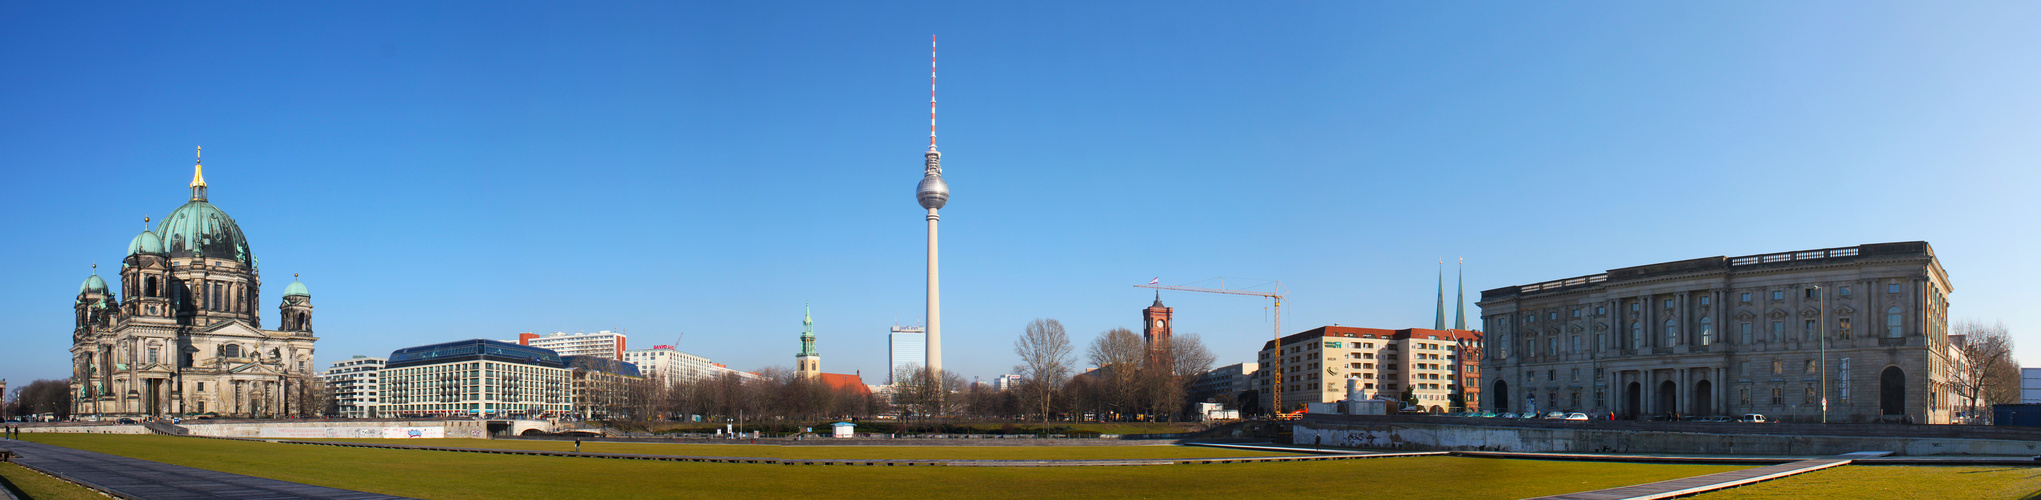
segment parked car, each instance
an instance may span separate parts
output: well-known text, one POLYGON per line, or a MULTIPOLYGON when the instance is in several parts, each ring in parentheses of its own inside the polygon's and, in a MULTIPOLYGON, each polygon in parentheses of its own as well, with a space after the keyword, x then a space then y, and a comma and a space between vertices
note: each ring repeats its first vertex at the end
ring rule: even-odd
POLYGON ((1763 414, 1752 414, 1745 414, 1737 420, 1738 422, 1751 423, 1763 423, 1771 421, 1764 415, 1763 414))
POLYGON ((1514 412, 1503 412, 1495 416, 1498 418, 1509 419, 1513 419, 1517 417, 1517 414, 1514 412))
POLYGON ((1585 412, 1575 412, 1565 415, 1564 420, 1575 421, 1586 421, 1591 419, 1585 412))
POLYGON ((1540 417, 1543 419, 1561 419, 1565 418, 1566 414, 1565 412, 1557 411, 1553 411, 1545 413, 1540 417))
POLYGON ((119 424, 135 424, 136 420, 129 418, 121 418, 116 422, 119 424))

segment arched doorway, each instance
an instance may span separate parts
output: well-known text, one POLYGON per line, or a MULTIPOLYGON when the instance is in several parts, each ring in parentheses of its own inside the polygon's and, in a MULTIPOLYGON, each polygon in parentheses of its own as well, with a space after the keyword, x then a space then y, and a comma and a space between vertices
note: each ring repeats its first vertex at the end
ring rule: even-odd
POLYGON ((1904 415, 1906 407, 1905 399, 1906 393, 1904 371, 1895 366, 1886 368, 1881 374, 1880 381, 1880 406, 1882 415, 1904 415))
POLYGON ((1438 405, 1434 405, 1430 407, 1429 412, 1435 414, 1445 414, 1444 408, 1438 405))
POLYGON ((1637 419, 1641 418, 1641 384, 1637 382, 1633 382, 1627 385, 1624 398, 1625 402, 1625 412, 1628 417, 1633 419, 1637 419))
POLYGON ((1657 406, 1654 413, 1661 414, 1669 414, 1676 412, 1677 392, 1677 388, 1675 383, 1671 381, 1664 381, 1660 385, 1656 392, 1657 406))
POLYGON ((1510 411, 1510 398, 1508 386, 1506 381, 1498 380, 1494 385, 1494 394, 1493 399, 1496 403, 1495 412, 1506 412, 1510 411))
POLYGON ((1691 408, 1694 415, 1711 415, 1715 411, 1711 408, 1712 396, 1712 385, 1710 381, 1706 380, 1701 380, 1694 383, 1691 408))

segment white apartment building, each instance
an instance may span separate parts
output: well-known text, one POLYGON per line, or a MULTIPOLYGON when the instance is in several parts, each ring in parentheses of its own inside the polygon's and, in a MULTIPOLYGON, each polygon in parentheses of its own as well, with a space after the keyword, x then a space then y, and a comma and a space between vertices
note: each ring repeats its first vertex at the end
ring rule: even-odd
POLYGON ((715 372, 713 364, 707 358, 677 350, 673 346, 657 345, 650 349, 629 350, 624 351, 622 360, 636 365, 644 376, 672 383, 680 381, 704 379, 713 376, 715 372))
POLYGON ((579 332, 575 333, 556 332, 544 335, 529 333, 521 333, 515 343, 552 350, 562 356, 595 356, 615 360, 622 360, 626 347, 626 334, 604 330, 592 333, 579 332))
POLYGON ((1258 368, 1252 379, 1262 408, 1270 408, 1273 390, 1272 357, 1282 365, 1282 408, 1289 412, 1300 408, 1306 403, 1326 403, 1345 399, 1346 379, 1356 380, 1364 398, 1382 397, 1412 404, 1429 412, 1459 411, 1480 406, 1480 389, 1476 350, 1482 332, 1465 330, 1404 329, 1400 330, 1327 326, 1283 337, 1281 354, 1275 354, 1274 341, 1266 342, 1258 357, 1258 368))
POLYGON ((350 418, 376 418, 381 416, 378 410, 382 404, 380 392, 380 377, 386 363, 384 358, 356 355, 349 359, 334 363, 327 372, 319 376, 332 393, 336 412, 328 416, 350 418))
POLYGON ((550 350, 491 340, 475 339, 400 349, 393 352, 383 372, 383 411, 387 416, 404 417, 467 415, 487 415, 549 417, 567 414, 572 410, 572 372, 557 354, 550 350))

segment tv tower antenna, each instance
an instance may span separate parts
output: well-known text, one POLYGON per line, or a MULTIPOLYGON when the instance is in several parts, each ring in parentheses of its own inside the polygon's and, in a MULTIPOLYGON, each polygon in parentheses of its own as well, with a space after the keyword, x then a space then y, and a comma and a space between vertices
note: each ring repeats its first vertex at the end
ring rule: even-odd
POLYGON ((931 77, 930 100, 930 150, 936 150, 936 97, 935 92, 936 88, 936 37, 932 34, 931 41, 931 77))

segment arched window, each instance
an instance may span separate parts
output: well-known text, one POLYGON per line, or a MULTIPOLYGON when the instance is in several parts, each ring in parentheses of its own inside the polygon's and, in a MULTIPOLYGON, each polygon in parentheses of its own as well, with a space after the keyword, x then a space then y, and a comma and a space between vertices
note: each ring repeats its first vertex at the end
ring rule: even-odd
POLYGON ((273 348, 268 355, 271 360, 281 360, 280 350, 273 348))
POLYGON ((1664 347, 1670 347, 1678 343, 1678 336, 1677 323, 1675 319, 1667 319, 1664 324, 1664 347))
POLYGON ((147 297, 155 297, 159 294, 156 277, 151 276, 144 279, 144 288, 143 295, 147 297))
POLYGON ((226 344, 220 348, 220 355, 223 357, 235 358, 236 357, 241 357, 241 351, 240 346, 233 344, 226 344))
POLYGON ((1713 341, 1712 317, 1704 317, 1699 320, 1699 345, 1706 346, 1711 345, 1713 341))
POLYGON ((1886 337, 1891 338, 1897 338, 1902 337, 1902 332, 1901 309, 1897 306, 1891 306, 1886 311, 1886 337))
POLYGON ((1630 323, 1630 337, 1629 348, 1634 349, 1639 348, 1643 345, 1644 339, 1644 335, 1641 328, 1641 323, 1637 322, 1630 323))

